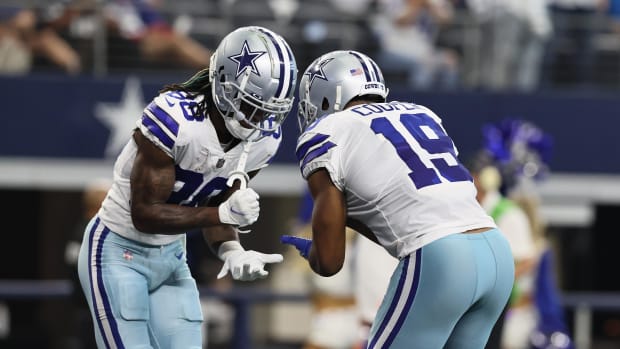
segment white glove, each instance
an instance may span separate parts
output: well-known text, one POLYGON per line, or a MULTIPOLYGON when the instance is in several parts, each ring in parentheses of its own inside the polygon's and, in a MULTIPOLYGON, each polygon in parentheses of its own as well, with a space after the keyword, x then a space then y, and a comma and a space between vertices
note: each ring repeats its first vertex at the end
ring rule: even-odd
POLYGON ((236 190, 226 201, 219 205, 218 209, 219 217, 221 223, 242 226, 252 225, 258 218, 260 209, 258 200, 259 198, 258 194, 250 188, 236 190))
POLYGON ((238 241, 227 241, 222 243, 218 250, 218 257, 225 262, 217 277, 219 279, 227 275, 229 270, 234 280, 251 281, 260 278, 264 278, 269 274, 264 268, 266 263, 279 263, 283 261, 283 256, 280 254, 265 254, 251 250, 245 251, 238 241))

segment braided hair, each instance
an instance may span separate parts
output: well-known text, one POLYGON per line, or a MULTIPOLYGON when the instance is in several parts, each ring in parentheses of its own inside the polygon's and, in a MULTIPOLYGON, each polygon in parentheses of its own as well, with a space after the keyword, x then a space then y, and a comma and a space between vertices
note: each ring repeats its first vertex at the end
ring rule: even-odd
POLYGON ((166 85, 158 92, 161 93, 172 91, 179 91, 187 93, 189 98, 195 98, 200 95, 205 96, 198 104, 195 111, 198 115, 208 116, 207 107, 212 101, 211 86, 209 78, 209 68, 206 68, 199 71, 188 80, 182 83, 175 83, 166 85))

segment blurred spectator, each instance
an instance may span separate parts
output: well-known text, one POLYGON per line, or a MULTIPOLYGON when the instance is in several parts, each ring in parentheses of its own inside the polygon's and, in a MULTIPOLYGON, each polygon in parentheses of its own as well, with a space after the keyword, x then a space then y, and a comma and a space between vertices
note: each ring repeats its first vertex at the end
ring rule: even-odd
POLYGON ((555 31, 554 39, 550 42, 549 53, 550 64, 560 67, 556 76, 548 77, 553 82, 588 86, 592 81, 595 61, 594 36, 600 25, 600 14, 606 13, 610 0, 549 0, 555 31))
POLYGON ((499 225, 507 216, 509 210, 513 212, 511 228, 519 227, 522 232, 520 236, 509 237, 514 256, 523 260, 533 252, 534 268, 529 267, 529 262, 515 268, 516 280, 509 304, 509 310, 505 318, 506 323, 502 335, 502 348, 564 349, 574 348, 563 313, 555 283, 555 273, 552 262, 552 252, 546 237, 544 224, 540 214, 540 200, 535 182, 546 178, 551 152, 552 138, 531 122, 515 119, 505 119, 498 123, 485 125, 483 129, 484 139, 484 152, 475 167, 479 169, 475 182, 481 192, 495 191, 495 196, 500 198, 493 215, 499 225), (529 223, 529 228, 534 247, 524 239, 525 222, 529 223), (525 215, 526 220, 521 219, 521 224, 516 221, 516 210, 522 211, 525 215), (508 201, 502 204, 502 196, 508 201))
POLYGON ((529 349, 529 338, 538 320, 532 297, 537 251, 528 217, 516 203, 502 195, 499 191, 501 183, 501 175, 486 152, 481 152, 469 167, 477 190, 477 199, 482 206, 493 219, 509 241, 515 261, 515 281, 508 305, 508 312, 499 318, 486 347, 490 349, 529 349))
POLYGON ((60 37, 54 28, 43 18, 42 13, 25 7, 18 7, 2 6, 0 9, 2 17, 2 23, 0 23, 0 73, 17 74, 29 72, 33 66, 34 57, 42 57, 70 74, 75 74, 81 72, 81 63, 79 55, 64 39, 60 37))
POLYGON ((612 20, 612 29, 615 33, 620 34, 620 0, 609 0, 609 14, 612 20))
MULTIPOLYGON (((60 30, 64 30, 75 40, 81 42, 92 42, 97 39, 97 32, 103 24, 107 30, 106 34, 108 51, 107 64, 113 67, 130 68, 144 68, 146 63, 158 67, 167 66, 189 68, 196 71, 209 66, 211 51, 189 36, 173 28, 160 10, 163 4, 161 0, 112 0, 106 1, 101 4, 94 0, 71 0, 64 4, 56 4, 53 11, 49 11, 55 26, 60 30)), ((83 54, 92 61, 102 57, 88 57, 93 49, 87 47, 83 54)))
POLYGON ((445 88, 454 88, 458 82, 458 57, 454 51, 437 47, 435 39, 440 25, 448 23, 452 19, 453 11, 450 1, 445 0, 378 0, 378 12, 373 25, 380 42, 380 52, 376 58, 379 65, 383 66, 385 73, 395 73, 407 72, 409 85, 416 89, 445 88))
MULTIPOLYGON (((306 263, 302 265, 293 265, 304 277, 311 296, 311 321, 302 349, 351 349, 357 340, 358 324, 353 285, 353 263, 354 259, 353 239, 355 235, 353 231, 347 230, 347 238, 346 253, 343 267, 339 273, 330 277, 323 277, 313 273, 306 263)), ((302 201, 295 230, 300 237, 309 238, 311 234, 310 218, 312 213, 312 200, 310 193, 306 191, 302 201)), ((296 250, 290 249, 296 254, 296 250)))
POLYGON ((359 335, 357 348, 361 349, 367 347, 367 342, 370 332, 370 328, 387 290, 390 279, 395 269, 398 264, 398 260, 392 256, 380 245, 359 234, 357 234, 354 243, 354 253, 356 257, 353 262, 354 280, 354 287, 356 303, 359 321, 359 335), (362 259, 357 256, 364 256, 362 259))
POLYGON ((106 5, 105 13, 109 26, 121 37, 136 43, 143 58, 148 62, 162 64, 172 63, 183 67, 195 69, 203 69, 209 66, 211 51, 190 37, 174 30, 168 23, 159 9, 162 4, 160 0, 112 0, 106 5))
POLYGON ((372 3, 377 0, 329 0, 332 6, 340 12, 352 17, 363 17, 367 15, 370 7, 372 3))
POLYGON ((478 64, 475 68, 474 79, 480 87, 494 90, 513 89, 530 91, 538 87, 540 80, 542 60, 545 52, 545 45, 551 34, 552 30, 551 21, 545 0, 467 0, 467 5, 479 27, 479 41, 478 64))
MULTIPOLYGON (((358 340, 358 319, 353 284, 353 251, 352 242, 356 233, 350 230, 347 233, 347 240, 345 260, 342 270, 334 276, 328 277, 319 276, 308 269, 307 273, 310 283, 311 290, 312 316, 310 329, 303 349, 350 349, 358 340)), ((301 237, 310 238, 309 227, 301 237)))

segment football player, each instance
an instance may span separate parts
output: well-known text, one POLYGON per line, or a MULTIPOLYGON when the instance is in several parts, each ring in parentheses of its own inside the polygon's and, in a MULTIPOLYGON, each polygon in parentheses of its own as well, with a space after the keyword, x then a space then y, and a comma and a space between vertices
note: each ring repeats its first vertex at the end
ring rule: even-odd
POLYGON ((252 280, 267 276, 265 264, 281 262, 280 254, 266 254, 244 249, 238 240, 237 229, 254 223, 259 215, 258 194, 250 188, 244 188, 245 180, 251 178, 272 159, 281 143, 280 126, 291 109, 297 70, 294 57, 288 44, 280 35, 261 27, 243 27, 232 32, 224 38, 211 58, 210 67, 199 72, 186 82, 167 86, 144 110, 129 141, 115 163, 113 184, 99 211, 86 228, 79 259, 79 277, 95 323, 98 348, 201 348, 201 329, 202 316, 198 291, 187 264, 184 243, 185 232, 202 228, 208 244, 224 263, 219 278, 230 272, 235 280, 252 280), (232 173, 237 176, 242 171, 241 181, 229 182, 232 173))
POLYGON ((323 276, 333 275, 341 269, 345 253, 345 226, 349 226, 382 246, 399 261, 371 328, 367 348, 439 348, 482 349, 494 324, 508 300, 514 277, 514 262, 508 242, 476 200, 476 191, 470 174, 458 160, 456 148, 437 115, 424 106, 406 102, 385 102, 388 94, 380 68, 368 57, 356 51, 334 51, 319 57, 306 70, 300 82, 299 120, 301 131, 296 151, 300 167, 314 200, 312 220, 312 240, 284 237, 284 241, 295 245, 308 260, 312 270, 323 276))

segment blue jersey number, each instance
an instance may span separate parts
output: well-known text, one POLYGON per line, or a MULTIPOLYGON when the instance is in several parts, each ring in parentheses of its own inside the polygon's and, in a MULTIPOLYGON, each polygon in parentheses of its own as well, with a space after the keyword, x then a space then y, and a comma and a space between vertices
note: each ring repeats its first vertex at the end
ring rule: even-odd
POLYGON ((203 174, 183 169, 176 165, 175 170, 176 180, 183 183, 183 186, 177 191, 172 192, 166 203, 179 204, 185 206, 195 206, 206 198, 216 190, 220 191, 226 189, 227 187, 226 183, 227 179, 223 177, 217 177, 206 183, 205 184, 203 174))
POLYGON ((372 130, 377 134, 382 134, 395 148, 399 156, 411 170, 409 176, 418 189, 431 185, 441 183, 439 175, 449 182, 472 181, 470 174, 457 160, 452 141, 439 125, 429 116, 425 114, 401 114, 399 121, 416 141, 428 154, 415 152, 407 140, 386 117, 375 118, 371 123, 372 130))

